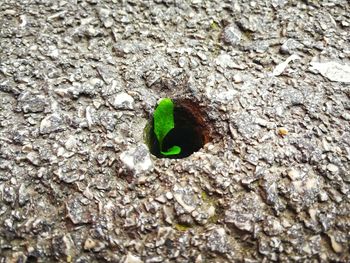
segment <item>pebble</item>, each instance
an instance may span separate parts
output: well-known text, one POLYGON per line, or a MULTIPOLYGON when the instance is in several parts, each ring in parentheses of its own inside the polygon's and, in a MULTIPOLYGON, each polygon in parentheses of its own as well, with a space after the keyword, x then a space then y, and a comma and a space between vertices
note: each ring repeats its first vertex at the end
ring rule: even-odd
POLYGON ((180 57, 178 61, 178 63, 181 68, 185 67, 186 64, 188 64, 188 59, 185 57, 180 57))
POLYGON ((83 204, 84 200, 83 201, 82 196, 72 196, 66 203, 66 208, 68 217, 73 223, 74 224, 85 224, 90 222, 91 220, 91 211, 89 211, 89 206, 83 204))
POLYGON ((85 250, 89 250, 93 249, 96 245, 96 241, 90 238, 87 238, 84 244, 84 248, 85 250))
POLYGON ((330 164, 327 165, 327 170, 331 172, 331 173, 335 173, 334 174, 338 172, 339 168, 335 165, 330 163, 330 164))
POLYGON ((228 68, 240 69, 244 69, 245 67, 235 63, 232 58, 229 54, 222 54, 218 56, 215 61, 217 65, 223 68, 223 69, 228 68))
POLYGON ((115 109, 119 109, 130 110, 134 109, 134 99, 128 94, 124 92, 122 92, 112 97, 110 101, 111 101, 111 103, 115 109))
POLYGON ((137 176, 148 172, 152 170, 153 170, 153 163, 151 159, 149 151, 146 145, 145 144, 141 144, 136 147, 134 147, 128 150, 123 152, 120 156, 120 159, 124 166, 135 175, 137 176))
POLYGON ((227 44, 232 45, 236 45, 240 43, 242 37, 242 33, 238 27, 234 24, 232 23, 225 27, 222 35, 223 41, 227 44))
POLYGON ((226 232, 224 228, 217 228, 213 230, 212 230, 209 235, 207 239, 207 248, 211 251, 219 253, 226 253, 229 249, 228 239, 227 236, 226 232))
POLYGON ((173 194, 171 192, 167 192, 165 195, 168 200, 174 199, 173 198, 173 194))
POLYGON ((18 98, 18 102, 20 105, 24 113, 36 113, 44 111, 46 105, 45 98, 45 97, 41 95, 37 95, 29 92, 27 91, 23 91, 18 98))
POLYGON ((280 52, 283 54, 287 54, 291 55, 298 49, 303 47, 303 45, 299 42, 293 39, 287 39, 283 44, 280 49, 280 52))
POLYGON ((243 81, 243 79, 241 75, 239 74, 235 74, 233 77, 234 83, 239 84, 237 83, 242 83, 243 81))
POLYGON ((63 131, 65 129, 63 125, 65 124, 61 115, 57 113, 53 113, 53 114, 47 116, 41 121, 40 128, 40 133, 43 134, 47 134, 55 132, 63 131))
POLYGON ((342 248, 341 244, 338 243, 333 235, 329 234, 328 235, 330 239, 332 248, 333 248, 334 252, 338 253, 342 253, 343 251, 343 246, 342 248))
POLYGON ((278 134, 283 137, 284 136, 288 135, 288 131, 285 127, 282 127, 278 128, 278 134))
POLYGON ((40 162, 40 157, 38 153, 34 151, 30 152, 29 152, 26 157, 28 161, 32 164, 36 166, 39 166, 40 162))
POLYGON ((303 176, 301 175, 303 174, 299 173, 301 172, 293 168, 292 168, 290 169, 289 169, 287 173, 290 179, 293 180, 293 181, 302 179, 303 176))
POLYGON ((123 263, 143 263, 143 262, 139 257, 134 255, 129 252, 126 257, 123 263))
POLYGON ((156 196, 155 200, 163 204, 166 203, 167 200, 164 195, 161 195, 157 197, 156 196))
POLYGON ((312 72, 319 73, 323 76, 327 78, 331 81, 337 82, 350 83, 350 64, 346 64, 340 63, 336 61, 332 61, 320 62, 315 59, 313 59, 313 60, 310 64, 310 68, 309 68, 312 72))

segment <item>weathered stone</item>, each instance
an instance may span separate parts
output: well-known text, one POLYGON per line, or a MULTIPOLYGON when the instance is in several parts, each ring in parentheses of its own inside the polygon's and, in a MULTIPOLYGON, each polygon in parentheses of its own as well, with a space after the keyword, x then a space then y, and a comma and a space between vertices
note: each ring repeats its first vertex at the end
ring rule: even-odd
POLYGON ((232 45, 236 45, 240 43, 242 36, 242 34, 240 30, 236 25, 232 23, 225 27, 222 34, 223 41, 228 44, 232 45))
POLYGON ((76 195, 78 196, 71 197, 66 203, 67 214, 70 220, 75 224, 83 224, 91 222, 92 218, 92 212, 89 205, 86 205, 83 203, 85 198, 80 195, 76 195))
POLYGON ((120 159, 123 164, 127 169, 127 170, 133 172, 131 173, 137 176, 138 176, 142 174, 145 174, 149 172, 153 169, 153 165, 152 160, 151 160, 149 151, 146 145, 142 144, 141 144, 136 147, 128 150, 124 152, 120 155, 120 159))
POLYGON ((230 248, 228 241, 228 240, 225 229, 221 228, 216 228, 210 232, 208 237, 207 240, 207 247, 210 251, 220 253, 227 253, 230 248))
POLYGON ((65 130, 64 121, 61 115, 57 113, 53 113, 53 114, 47 116, 41 121, 40 128, 40 133, 43 134, 47 134, 55 132, 57 132, 65 130))
POLYGON ((27 91, 25 91, 21 93, 18 98, 18 102, 24 113, 36 113, 44 111, 46 104, 45 97, 42 95, 38 95, 31 93, 27 91))
POLYGON ((124 92, 122 93, 120 93, 112 97, 110 100, 111 103, 115 109, 128 109, 132 110, 134 107, 134 99, 128 94, 124 92))

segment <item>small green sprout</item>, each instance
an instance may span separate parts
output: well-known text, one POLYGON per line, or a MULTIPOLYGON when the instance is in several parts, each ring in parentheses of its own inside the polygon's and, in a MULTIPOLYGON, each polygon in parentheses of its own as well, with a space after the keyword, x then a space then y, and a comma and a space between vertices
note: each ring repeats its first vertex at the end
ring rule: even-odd
POLYGON ((161 100, 154 113, 154 132, 156 136, 160 146, 160 151, 162 155, 169 156, 178 154, 181 152, 181 148, 178 146, 174 146, 164 152, 163 149, 163 141, 166 136, 174 127, 174 105, 171 99, 167 98, 165 98, 161 100))

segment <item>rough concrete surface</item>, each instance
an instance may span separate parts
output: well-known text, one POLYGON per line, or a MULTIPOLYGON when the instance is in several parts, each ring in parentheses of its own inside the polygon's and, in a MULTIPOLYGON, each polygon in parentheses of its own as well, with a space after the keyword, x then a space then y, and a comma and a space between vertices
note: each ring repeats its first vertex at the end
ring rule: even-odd
POLYGON ((261 1, 207 0, 60 0, 0 0, 0 262, 197 262, 350 262, 350 3, 345 0, 281 0, 261 1), (150 154, 144 140, 143 132, 160 98, 188 99, 200 109, 211 130, 211 140, 199 151, 183 159, 157 158, 150 154))

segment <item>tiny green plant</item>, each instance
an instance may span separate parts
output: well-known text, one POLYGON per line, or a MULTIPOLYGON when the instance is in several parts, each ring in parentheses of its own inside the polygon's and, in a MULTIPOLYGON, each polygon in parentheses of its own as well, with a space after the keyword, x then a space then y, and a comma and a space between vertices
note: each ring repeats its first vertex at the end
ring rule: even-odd
POLYGON ((181 151, 181 147, 175 145, 165 151, 163 151, 163 141, 167 134, 175 127, 174 120, 174 105, 171 99, 167 98, 165 98, 160 101, 154 113, 154 132, 156 136, 159 143, 161 155, 162 154, 166 156, 176 155, 180 153, 181 151))

